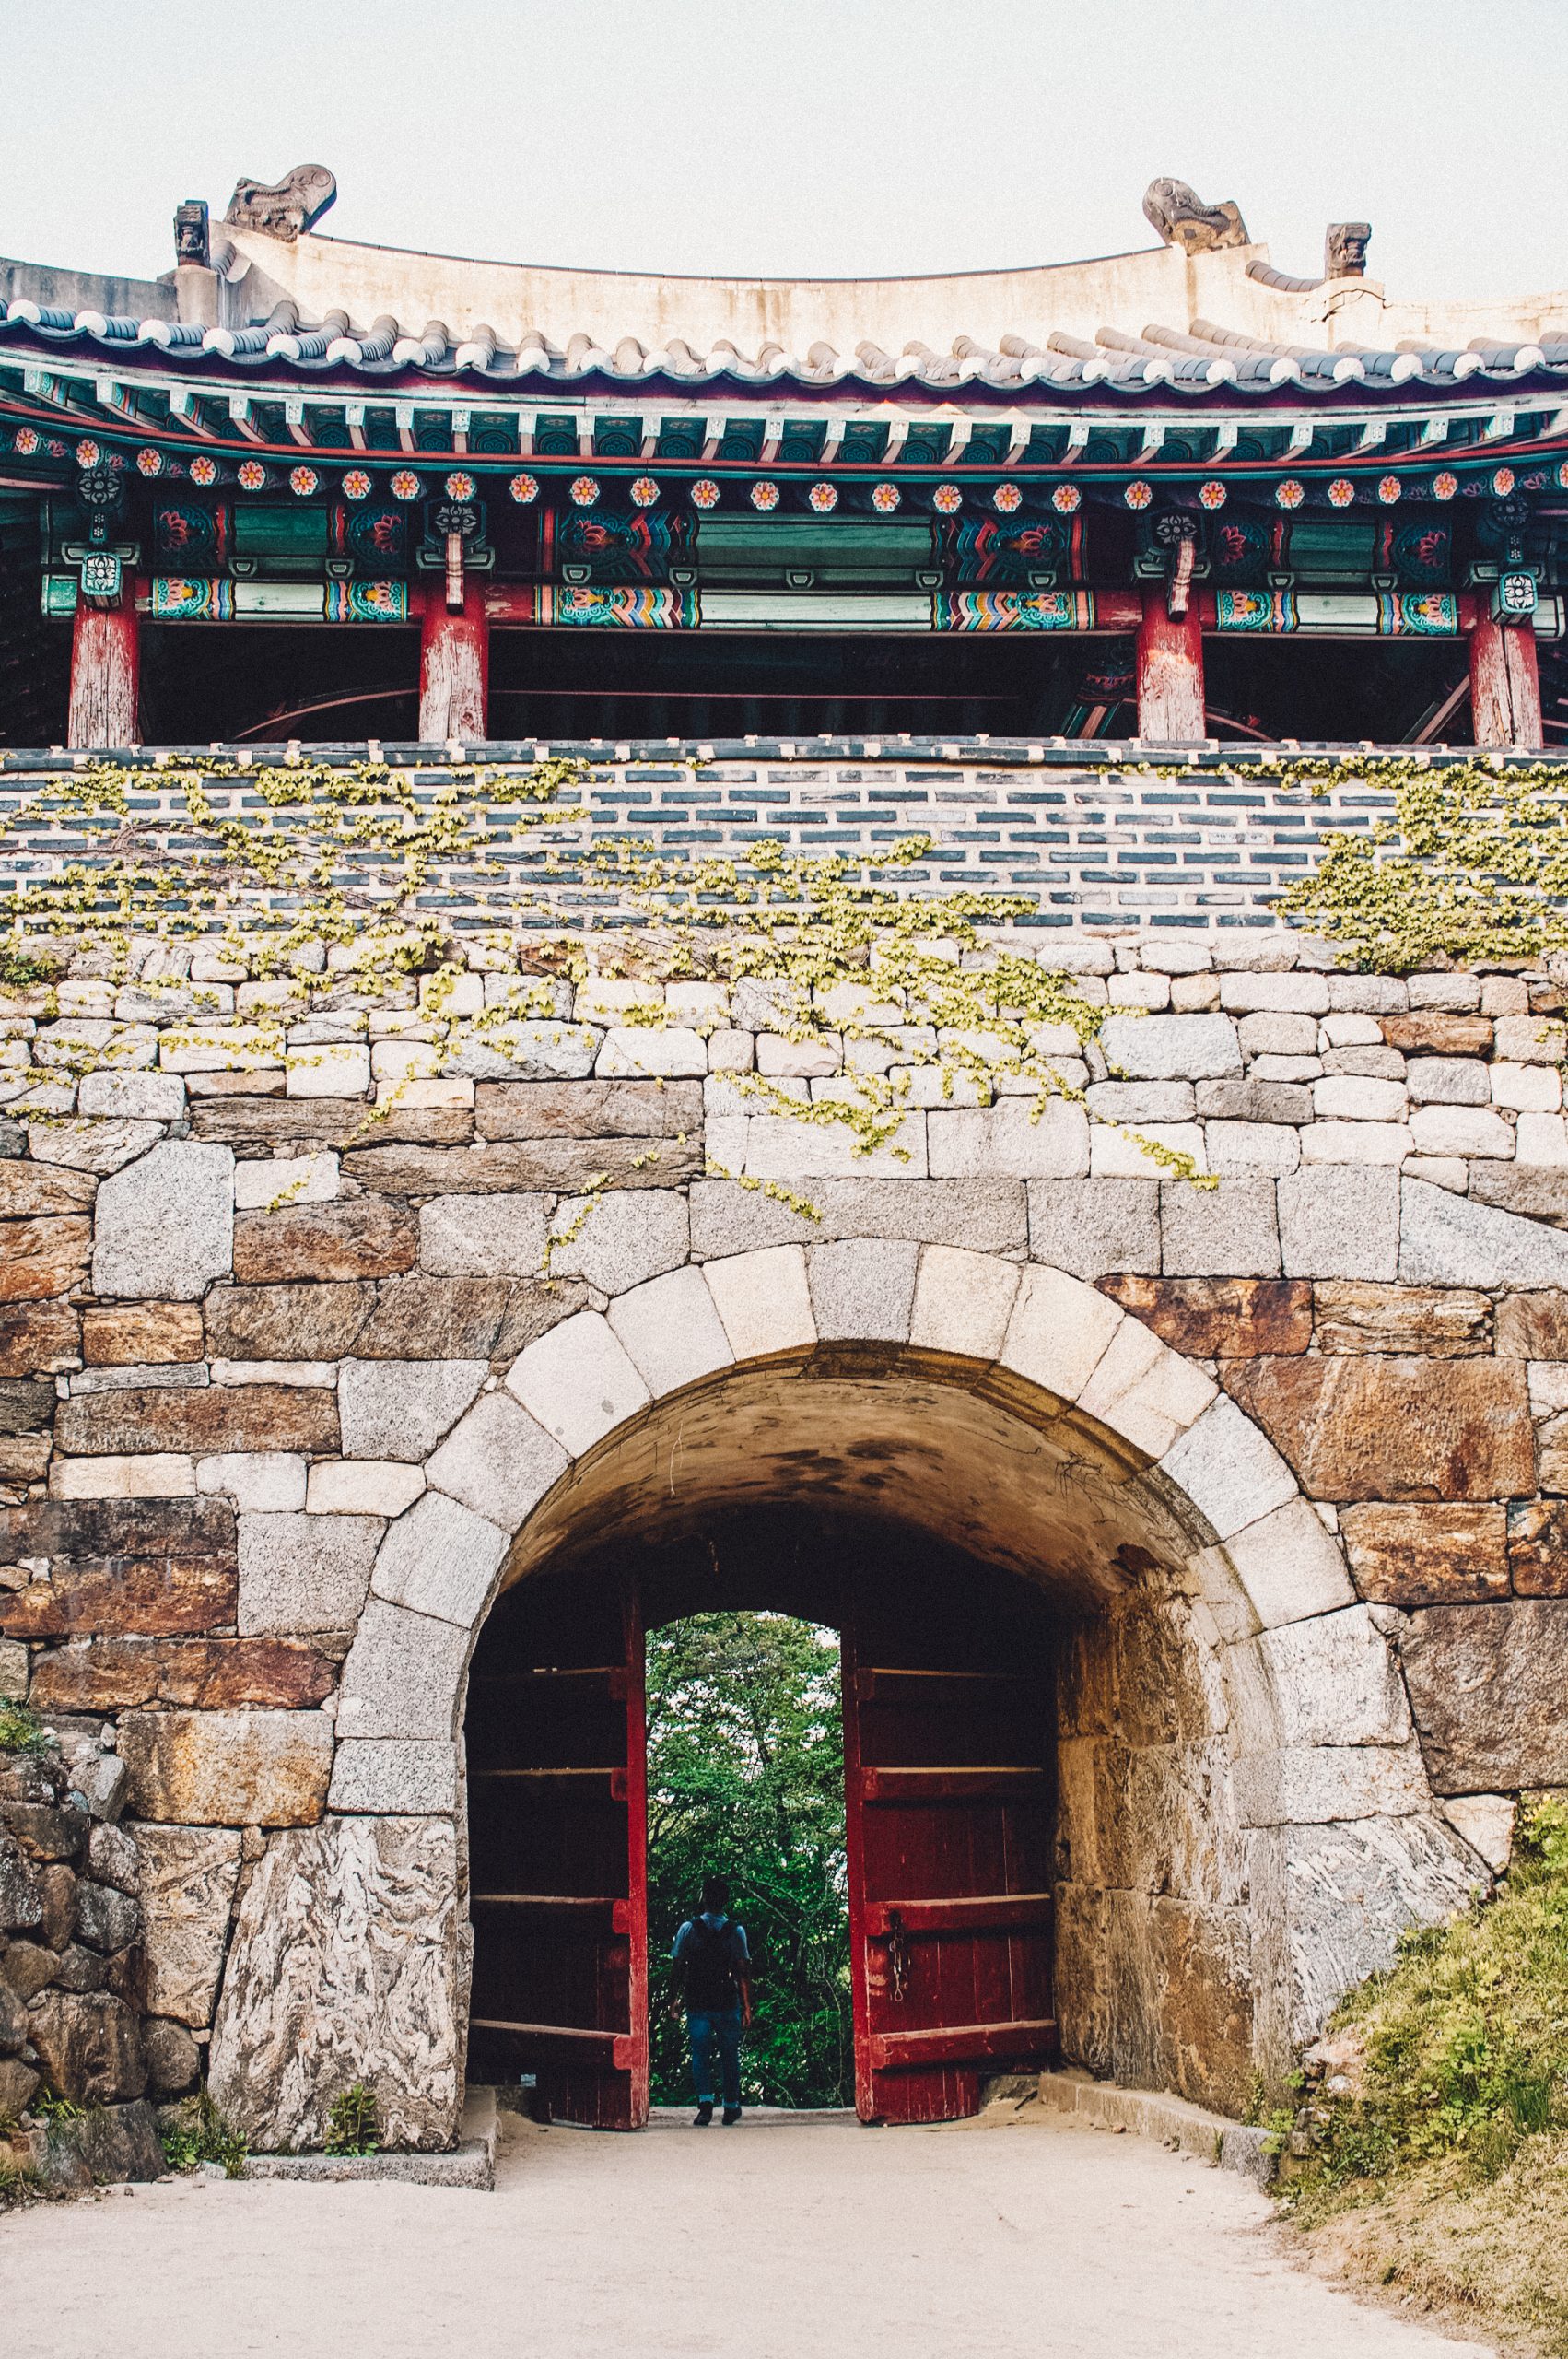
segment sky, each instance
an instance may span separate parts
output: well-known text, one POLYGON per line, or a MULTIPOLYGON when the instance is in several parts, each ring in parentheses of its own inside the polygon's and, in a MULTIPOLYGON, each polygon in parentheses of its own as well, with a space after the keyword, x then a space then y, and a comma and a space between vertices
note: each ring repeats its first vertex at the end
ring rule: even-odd
POLYGON ((1315 276, 1329 219, 1371 219, 1370 271, 1398 298, 1521 295, 1568 284, 1568 0, 269 0, 258 10, 193 9, 187 0, 52 0, 49 8, 10 9, 0 61, 8 102, 0 150, 0 254, 148 277, 171 265, 174 203, 201 194, 219 216, 239 176, 270 181, 306 159, 331 167, 341 193, 322 230, 340 237, 504 259, 720 276, 896 276, 1068 260, 1151 244, 1141 192, 1159 174, 1188 180, 1209 203, 1232 196, 1279 268, 1315 276))

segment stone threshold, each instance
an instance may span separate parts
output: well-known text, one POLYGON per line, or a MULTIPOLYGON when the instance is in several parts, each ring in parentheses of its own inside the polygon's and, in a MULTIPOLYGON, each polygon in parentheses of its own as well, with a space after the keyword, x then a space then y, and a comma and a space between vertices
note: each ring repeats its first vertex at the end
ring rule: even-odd
POLYGON ((496 2095, 490 2088, 471 2089, 465 2102, 458 2144, 449 2152, 387 2151, 362 2157, 315 2153, 248 2154, 244 2168, 244 2178, 323 2182, 368 2181, 421 2185, 492 2191, 497 2130, 496 2095))
POLYGON ((1236 2122, 1169 2094, 1125 2088, 1073 2068, 1039 2074, 1038 2097, 1042 2106, 1094 2124, 1153 2138, 1269 2189, 1274 2178, 1275 2157, 1267 2151, 1268 2133, 1263 2128, 1236 2122))

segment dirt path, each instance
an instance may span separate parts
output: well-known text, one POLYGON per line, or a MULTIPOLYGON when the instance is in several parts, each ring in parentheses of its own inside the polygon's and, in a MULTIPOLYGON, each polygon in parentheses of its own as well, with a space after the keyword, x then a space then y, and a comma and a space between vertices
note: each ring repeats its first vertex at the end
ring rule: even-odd
POLYGON ((407 2359, 460 2348, 465 2359, 805 2358, 862 2351, 912 2359, 1482 2359, 1486 2349, 1372 2310, 1289 2266, 1260 2228, 1269 2206, 1245 2183, 1142 2140, 1051 2125, 873 2132, 840 2120, 749 2120, 739 2131, 692 2131, 682 2116, 636 2138, 527 2130, 504 2151, 494 2195, 381 2186, 174 2183, 18 2214, 0 2227, 0 2316, 5 2347, 33 2359, 247 2359, 360 2352, 407 2359))

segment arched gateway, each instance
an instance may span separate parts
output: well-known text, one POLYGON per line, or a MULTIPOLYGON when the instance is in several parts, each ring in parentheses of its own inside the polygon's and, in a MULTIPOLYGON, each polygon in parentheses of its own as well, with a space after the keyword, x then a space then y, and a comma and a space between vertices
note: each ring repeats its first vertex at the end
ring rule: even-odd
MULTIPOLYGON (((1514 887, 1501 932, 1443 877, 1495 820, 1550 896, 1539 799, 1560 783, 1568 589, 1560 529, 1565 305, 1406 306, 1364 275, 1365 224, 1334 224, 1320 280, 1276 271, 1238 215, 1162 176, 1147 202, 1160 243, 1106 262, 879 281, 666 280, 341 246, 312 229, 333 182, 319 166, 178 216, 178 268, 156 282, 0 264, 1 611, 36 618, 1 688, 0 848, 8 867, 0 1036, 0 1689, 86 1746, 135 1848, 146 2014, 34 1957, 28 2014, 63 2097, 131 2101, 210 2083, 254 2147, 319 2144, 334 2095, 372 2083, 390 2142, 451 2140, 468 2068, 539 2068, 588 2118, 638 2117, 637 1623, 703 1599, 702 1546, 789 1528, 846 1635, 861 2103, 884 2114, 970 2102, 980 2069, 1051 2053, 1237 2110, 1354 1984, 1507 1860, 1519 1796, 1568 1786, 1568 993, 1514 887), (567 1770, 602 1797, 598 1853, 558 1807, 567 1770), (547 1670, 588 1672, 581 1713, 552 1705, 547 1670), (114 2071, 86 2070, 86 2027, 116 2025, 114 2071)), ((41 2076, 0 2058, 4 2108, 41 2076)), ((748 1602, 781 1595, 756 1543, 748 1602)))
MULTIPOLYGON (((461 2102, 472 1948, 463 1825, 480 1786, 463 1766, 464 1696, 473 1651, 500 1593, 591 1547, 602 1555, 778 1500, 898 1526, 1037 1586, 1058 1616, 1054 1661, 1038 1668, 1037 1729, 1056 1728, 1055 2013, 1063 2054, 1235 2107, 1254 2070, 1275 2075, 1347 1977, 1344 1912, 1398 1920, 1475 1881, 1479 1865, 1432 1805, 1398 1670, 1371 1609, 1356 1603, 1338 1541, 1271 1444, 1206 1374, 1096 1289, 1060 1272, 945 1246, 852 1238, 755 1250, 674 1270, 562 1320, 486 1382, 424 1464, 428 1489, 386 1530, 343 1679, 328 1817, 274 1838, 242 1904, 214 2035, 212 2087, 258 2144, 317 2142, 330 2097, 350 2071, 375 2078, 392 2137, 433 2145, 451 2137, 461 2102)), ((613 2036, 579 2043, 626 2085, 619 2118, 638 2118, 635 1925, 615 1920, 627 2013, 596 1988, 561 1992, 560 2026, 613 2036)), ((877 2066, 876 2110, 897 2112, 901 2053, 887 2005, 860 2029, 862 2100, 877 2066)), ((1047 2044, 1038 2018, 989 2042, 975 2025, 952 2026, 960 2065, 1047 2044)), ((493 1988, 509 1942, 479 1907, 477 1933, 493 1988)), ((407 1415, 424 1415, 427 1376, 409 1363, 407 1415)), ((874 1912, 859 1956, 886 1949, 886 1915, 874 1912)), ((1016 2025, 1004 1977, 989 2019, 1016 2025)), ((1014 1807, 994 1791, 968 1802, 981 1815, 1014 1807)), ((908 1938, 951 1942, 953 1924, 908 1938)))

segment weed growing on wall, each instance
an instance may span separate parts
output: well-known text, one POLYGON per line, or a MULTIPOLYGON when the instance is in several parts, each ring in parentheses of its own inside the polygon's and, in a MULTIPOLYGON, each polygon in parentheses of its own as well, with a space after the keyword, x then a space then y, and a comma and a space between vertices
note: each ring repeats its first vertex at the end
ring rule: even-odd
POLYGON ((212 2098, 204 2091, 160 2110, 158 2127, 160 2142, 170 2170, 183 2175, 193 2171, 204 2162, 220 2165, 230 2180, 243 2177, 247 2149, 212 2098))
POLYGON ((373 2089, 358 2080, 339 2094, 330 2106, 324 2148, 327 2154, 343 2156, 368 2157, 380 2151, 381 2129, 378 2100, 373 2089))

